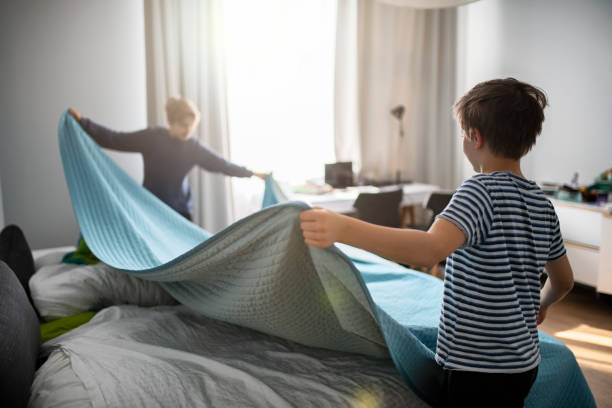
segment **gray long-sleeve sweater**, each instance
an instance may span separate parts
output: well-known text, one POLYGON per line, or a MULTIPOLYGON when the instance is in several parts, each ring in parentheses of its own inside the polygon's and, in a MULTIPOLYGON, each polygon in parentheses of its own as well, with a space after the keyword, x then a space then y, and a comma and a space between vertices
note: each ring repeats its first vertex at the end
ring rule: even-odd
POLYGON ((80 122, 83 129, 102 147, 120 151, 141 153, 144 161, 144 177, 143 186, 150 191, 161 200, 181 214, 191 215, 193 206, 191 199, 191 190, 187 177, 188 172, 196 165, 208 171, 221 173, 236 177, 250 177, 253 173, 244 167, 233 164, 205 146, 198 140, 191 138, 183 141, 170 136, 166 127, 152 127, 133 132, 117 132, 95 123, 89 119, 83 117, 80 122))

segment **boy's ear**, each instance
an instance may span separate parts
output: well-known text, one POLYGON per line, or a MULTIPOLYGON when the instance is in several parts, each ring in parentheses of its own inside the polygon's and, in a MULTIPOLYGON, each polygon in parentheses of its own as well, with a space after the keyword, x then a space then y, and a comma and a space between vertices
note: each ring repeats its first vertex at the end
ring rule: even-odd
POLYGON ((478 149, 482 147, 484 143, 484 141, 480 132, 477 128, 472 128, 468 131, 470 132, 470 137, 475 143, 475 147, 478 149))

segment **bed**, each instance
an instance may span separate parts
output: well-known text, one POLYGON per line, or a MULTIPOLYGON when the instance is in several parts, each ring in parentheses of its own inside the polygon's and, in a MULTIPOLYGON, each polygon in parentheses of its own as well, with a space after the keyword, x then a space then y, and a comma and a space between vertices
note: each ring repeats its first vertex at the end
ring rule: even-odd
MULTIPOLYGON (((32 406, 91 406, 95 407, 146 406, 429 406, 443 406, 443 372, 433 359, 443 286, 439 279, 408 269, 370 253, 340 244, 324 250, 306 246, 299 227, 299 213, 308 207, 302 203, 277 203, 245 218, 213 235, 184 220, 123 173, 89 138, 67 112, 60 118, 60 150, 75 214, 86 243, 103 264, 91 267, 62 266, 53 251, 37 258, 36 270, 22 294, 18 289, 20 282, 3 269, 2 278, 6 280, 7 309, 0 316, 18 316, 2 321, 4 332, 16 332, 14 338, 3 337, 2 358, 6 366, 38 367, 32 382, 33 368, 18 375, 32 406), (36 312, 42 319, 72 315, 85 309, 98 312, 86 323, 37 347, 40 341, 36 312)), ((526 407, 594 406, 594 400, 571 351, 561 343, 540 332, 542 362, 537 379, 527 399, 526 407)), ((268 178, 264 197, 275 199, 273 183, 268 178)))
MULTIPOLYGON (((33 375, 27 384, 28 407, 142 407, 157 406, 190 407, 197 406, 300 407, 304 406, 359 407, 429 406, 400 374, 393 359, 308 346, 209 317, 180 304, 157 283, 137 278, 104 264, 78 265, 61 263, 61 259, 70 248, 61 248, 34 252, 34 273, 29 279, 30 301, 16 278, 8 286, 4 281, 13 274, 11 270, 0 272, 4 292, 0 298, 4 312, 6 302, 21 304, 19 308, 12 307, 10 323, 29 322, 31 327, 39 329, 34 309, 43 321, 57 321, 85 310, 95 311, 94 317, 86 323, 39 345, 40 332, 7 327, 4 332, 14 332, 20 354, 13 365, 32 366, 33 375)), ((439 288, 440 282, 430 276, 407 269, 353 248, 340 246, 349 254, 366 278, 382 309, 386 309, 385 302, 395 302, 401 297, 404 310, 418 316, 430 316, 430 324, 416 326, 410 316, 386 316, 398 319, 430 347, 435 345, 427 341, 438 301, 428 288, 439 288), (391 282, 397 293, 378 290, 391 282)), ((534 388, 526 406, 583 406, 584 396, 577 392, 554 399, 548 390, 556 372, 572 373, 561 378, 564 387, 581 391, 581 372, 564 367, 572 361, 558 357, 567 351, 564 346, 543 338, 543 364, 549 366, 534 388), (540 404, 539 399, 547 400, 549 404, 540 404)))

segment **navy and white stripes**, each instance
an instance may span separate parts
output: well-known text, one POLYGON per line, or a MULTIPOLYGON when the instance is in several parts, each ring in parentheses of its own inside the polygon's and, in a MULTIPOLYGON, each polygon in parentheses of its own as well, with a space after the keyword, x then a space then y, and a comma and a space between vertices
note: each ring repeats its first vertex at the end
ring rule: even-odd
POLYGON ((565 254, 557 216, 551 203, 536 184, 508 172, 496 172, 488 174, 479 174, 465 181, 459 188, 446 208, 439 216, 455 224, 466 235, 466 243, 448 257, 445 274, 444 297, 440 320, 436 356, 436 361, 447 369, 503 373, 514 373, 526 371, 538 365, 540 360, 537 326, 535 321, 540 302, 540 276, 547 262, 558 259, 565 254))

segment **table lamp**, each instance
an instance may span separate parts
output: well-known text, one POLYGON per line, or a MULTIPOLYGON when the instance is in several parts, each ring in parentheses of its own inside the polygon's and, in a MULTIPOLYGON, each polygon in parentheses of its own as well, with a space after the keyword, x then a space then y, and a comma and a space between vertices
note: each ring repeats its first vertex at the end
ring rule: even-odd
MULTIPOLYGON (((403 139, 404 134, 403 121, 403 116, 405 112, 405 108, 404 105, 399 105, 395 107, 389 112, 398 120, 399 124, 399 136, 400 146, 403 139)), ((397 167, 396 172, 396 183, 400 185, 401 179, 401 172, 399 168, 399 156, 396 163, 397 167)), ((401 148, 397 148, 398 154, 401 154, 401 148)))

